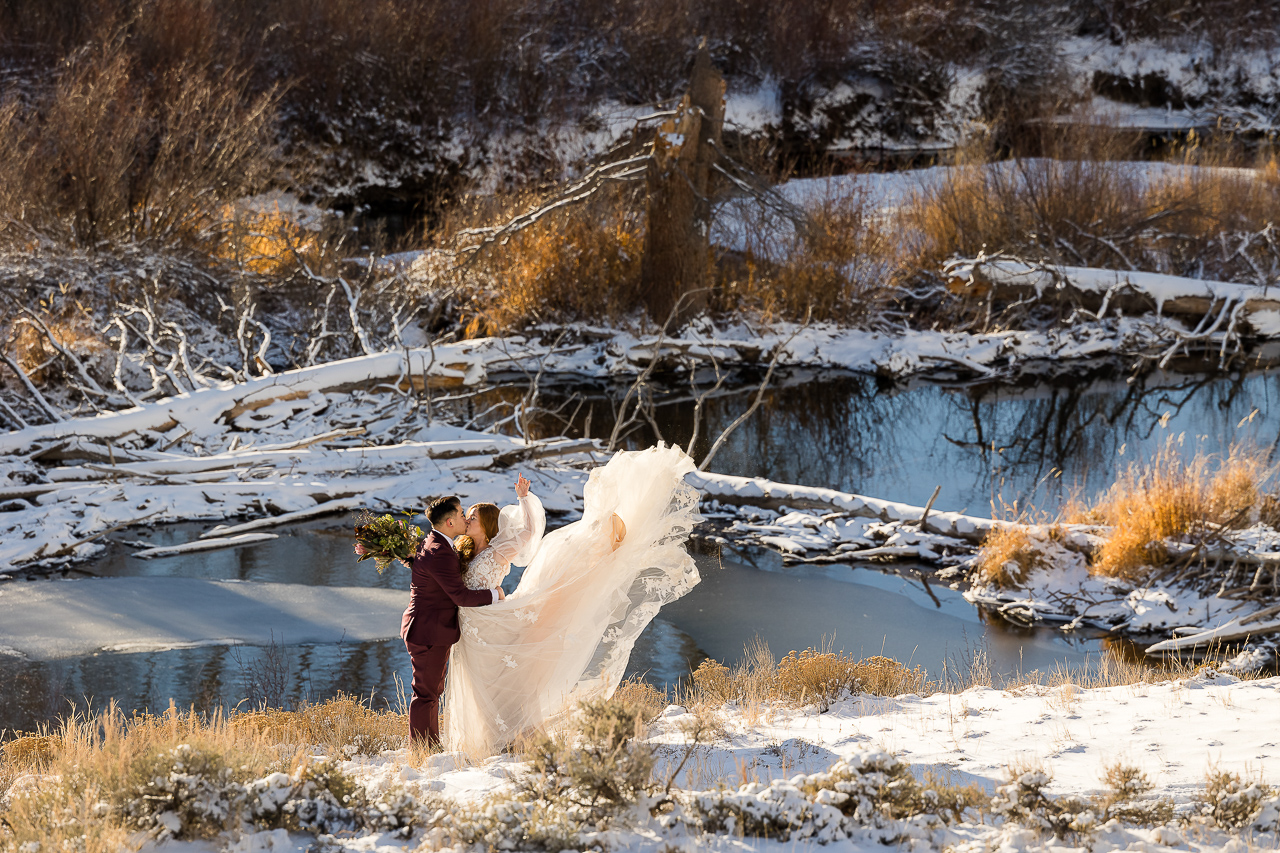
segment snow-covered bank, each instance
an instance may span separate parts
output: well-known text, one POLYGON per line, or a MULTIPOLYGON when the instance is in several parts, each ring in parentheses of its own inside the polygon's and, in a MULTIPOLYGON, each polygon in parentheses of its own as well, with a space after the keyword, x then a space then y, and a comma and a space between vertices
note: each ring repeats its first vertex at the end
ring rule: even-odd
MULTIPOLYGON (((1052 332, 973 335, 913 331, 891 334, 818 326, 805 328, 693 325, 677 338, 578 327, 567 344, 525 337, 476 339, 454 344, 382 353, 200 389, 123 411, 32 426, 0 435, 0 573, 21 565, 62 563, 96 554, 101 536, 136 523, 347 511, 350 499, 393 508, 417 504, 424 496, 455 491, 470 499, 494 496, 502 465, 555 457, 562 461, 541 463, 542 489, 553 510, 573 512, 583 474, 567 463, 588 461, 591 443, 530 444, 521 439, 449 427, 433 417, 433 401, 464 398, 506 378, 526 382, 540 370, 543 380, 633 378, 655 361, 671 372, 759 364, 777 356, 778 364, 869 371, 894 377, 942 369, 952 374, 989 377, 1015 371, 1032 359, 1109 357, 1164 342, 1162 328, 1138 318, 1118 318, 1052 332)), ((530 402, 517 402, 514 419, 530 402)))
MULTIPOLYGON (((646 743, 657 751, 654 779, 665 780, 680 766, 671 792, 677 807, 652 813, 643 806, 622 809, 597 826, 584 826, 573 839, 579 846, 648 851, 680 849, 875 851, 895 842, 912 850, 1271 850, 1280 844, 1277 798, 1262 787, 1250 789, 1255 817, 1238 828, 1214 824, 1204 799, 1209 771, 1238 773, 1247 783, 1275 776, 1278 679, 1248 682, 1208 672, 1186 680, 1093 688, 1029 686, 1006 691, 978 687, 956 694, 846 697, 825 714, 770 703, 754 709, 729 704, 714 712, 720 731, 690 749, 688 733, 696 717, 682 706, 669 706, 650 727, 646 743), (960 821, 949 823, 927 814, 899 819, 887 804, 895 786, 887 782, 906 767, 915 776, 974 786, 993 800, 985 807, 965 809, 960 821), (1155 787, 1132 801, 1138 806, 1170 801, 1174 814, 1144 826, 1123 819, 1101 820, 1105 771, 1120 765, 1142 772, 1155 787), (1043 790, 1052 801, 1073 799, 1096 810, 1076 818, 1064 840, 1035 825, 1037 804, 1025 811, 1013 806, 1019 786, 1008 787, 1011 776, 1034 788, 1050 778, 1043 790), (839 791, 865 798, 861 808, 845 808, 839 791)), ((437 755, 418 765, 402 749, 341 764, 371 796, 390 802, 409 793, 426 817, 406 839, 375 832, 333 841, 350 850, 468 849, 457 840, 469 824, 494 827, 484 843, 503 849, 539 849, 536 828, 502 819, 518 781, 530 768, 519 755, 502 755, 473 766, 458 754, 437 755)), ((250 834, 236 842, 235 850, 304 850, 314 837, 276 832, 250 834)), ((555 805, 538 813, 544 826, 558 817, 555 805)), ((195 846, 170 842, 167 849, 194 850, 195 846)), ((574 826, 571 809, 558 818, 574 826)))

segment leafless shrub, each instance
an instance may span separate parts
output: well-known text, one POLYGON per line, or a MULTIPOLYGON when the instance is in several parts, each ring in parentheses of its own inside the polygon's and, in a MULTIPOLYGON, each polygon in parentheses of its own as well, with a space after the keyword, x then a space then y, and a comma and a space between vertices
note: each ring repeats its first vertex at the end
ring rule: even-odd
POLYGON ((1093 828, 1095 817, 1088 801, 1074 796, 1052 797, 1044 791, 1051 781, 1051 776, 1040 767, 1026 768, 1011 765, 1009 769, 1009 783, 998 788, 990 803, 991 811, 997 815, 1037 830, 1050 832, 1055 838, 1073 838, 1093 828))
POLYGON ((1217 825, 1226 829, 1238 830, 1249 825, 1257 815, 1264 800, 1271 796, 1272 788, 1259 779, 1245 780, 1240 774, 1213 767, 1206 774, 1205 789, 1200 799, 1205 813, 1211 817, 1217 825))
POLYGON ((1147 796, 1154 787, 1147 775, 1135 767, 1117 762, 1104 767, 1103 780, 1108 790, 1099 800, 1102 822, 1112 819, 1118 819, 1125 823, 1139 825, 1161 825, 1173 818, 1173 802, 1166 798, 1151 798, 1147 796))
POLYGON ((16 100, 0 108, 0 197, 9 227, 1 232, 9 242, 33 231, 83 246, 97 246, 103 241, 153 240, 162 245, 184 244, 204 248, 220 237, 217 199, 234 199, 265 183, 278 166, 272 152, 275 93, 252 97, 248 90, 249 71, 243 68, 185 63, 166 68, 148 79, 127 48, 127 30, 113 25, 71 55, 55 83, 28 103, 16 100))
POLYGON ((723 256, 717 270, 718 287, 713 296, 713 307, 730 312, 752 311, 767 319, 863 322, 880 313, 893 292, 900 265, 900 240, 888 218, 868 204, 864 193, 849 183, 833 181, 800 205, 806 220, 803 229, 782 218, 777 210, 749 198, 728 204, 722 214, 735 218, 746 250, 741 257, 731 254, 723 256))
POLYGON ((578 709, 572 726, 559 734, 538 736, 531 746, 532 774, 523 782, 527 798, 576 806, 589 818, 601 818, 618 808, 635 802, 650 784, 655 761, 651 749, 638 741, 643 732, 642 711, 615 699, 586 701, 578 709))

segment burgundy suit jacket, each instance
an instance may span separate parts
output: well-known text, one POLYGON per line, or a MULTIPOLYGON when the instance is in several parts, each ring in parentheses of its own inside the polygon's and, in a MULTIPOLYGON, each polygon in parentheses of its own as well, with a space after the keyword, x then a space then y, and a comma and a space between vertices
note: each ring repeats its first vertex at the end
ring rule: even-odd
POLYGON ((488 605, 493 602, 493 593, 489 589, 475 590, 466 588, 460 572, 458 555, 445 535, 433 530, 422 542, 412 565, 410 602, 402 617, 401 637, 406 641, 421 645, 454 644, 461 638, 458 617, 458 606, 472 607, 488 605))

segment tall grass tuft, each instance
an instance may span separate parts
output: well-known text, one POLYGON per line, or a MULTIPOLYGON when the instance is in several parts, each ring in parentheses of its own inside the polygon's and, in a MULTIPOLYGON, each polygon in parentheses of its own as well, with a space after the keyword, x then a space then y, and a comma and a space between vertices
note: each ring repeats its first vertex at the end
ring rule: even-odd
POLYGON ((1250 447, 1235 446, 1224 455, 1208 454, 1199 449, 1189 459, 1184 456, 1178 443, 1171 437, 1149 461, 1132 462, 1120 472, 1114 485, 1081 515, 1067 521, 1108 525, 1111 529, 1092 563, 1093 573, 1135 580, 1141 579, 1148 567, 1161 567, 1170 560, 1164 540, 1225 525, 1245 527, 1257 520, 1264 491, 1273 474, 1262 453, 1250 447))
POLYGON ((1024 584, 1032 570, 1045 566, 1045 560, 1026 525, 1021 523, 994 526, 984 539, 978 558, 978 578, 982 583, 1003 588, 1017 588, 1024 584))

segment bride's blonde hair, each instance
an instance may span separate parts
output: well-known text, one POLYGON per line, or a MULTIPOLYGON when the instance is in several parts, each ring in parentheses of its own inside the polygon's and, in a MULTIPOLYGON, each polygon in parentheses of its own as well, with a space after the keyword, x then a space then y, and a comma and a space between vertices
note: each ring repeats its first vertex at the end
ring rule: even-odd
MULTIPOLYGON (((488 540, 491 541, 498 535, 500 511, 495 503, 475 503, 467 512, 475 511, 488 540)), ((467 571, 476 551, 476 543, 472 537, 464 534, 455 539, 455 547, 459 555, 460 570, 463 574, 467 571)))

